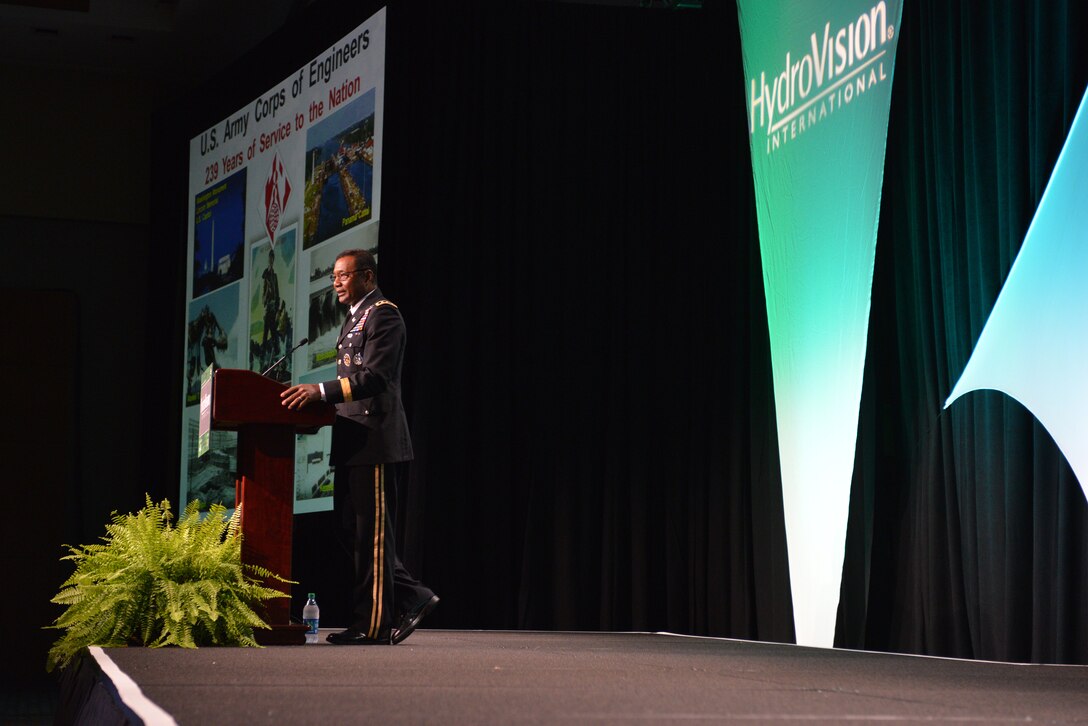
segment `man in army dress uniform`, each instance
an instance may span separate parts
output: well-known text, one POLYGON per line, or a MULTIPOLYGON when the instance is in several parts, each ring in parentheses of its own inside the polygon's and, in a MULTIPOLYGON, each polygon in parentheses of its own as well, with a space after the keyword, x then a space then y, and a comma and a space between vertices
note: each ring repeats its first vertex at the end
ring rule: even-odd
POLYGON ((330 634, 327 639, 334 644, 396 644, 405 639, 438 603, 438 597, 405 569, 396 553, 391 512, 396 499, 395 463, 411 460, 413 452, 400 392, 401 371, 406 339, 404 323, 397 306, 383 296, 377 285, 375 259, 369 251, 349 249, 337 256, 331 277, 338 301, 350 309, 337 341, 337 379, 321 383, 293 385, 281 394, 282 404, 295 410, 320 399, 335 404, 338 413, 333 426, 330 461, 334 467, 334 503, 353 541, 355 565, 352 624, 347 630, 330 634))

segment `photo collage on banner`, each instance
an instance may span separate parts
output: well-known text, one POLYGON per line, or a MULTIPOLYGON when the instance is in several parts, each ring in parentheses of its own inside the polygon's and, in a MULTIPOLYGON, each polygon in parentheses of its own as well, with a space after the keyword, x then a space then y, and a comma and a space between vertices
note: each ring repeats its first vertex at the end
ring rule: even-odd
POLYGON ((276 246, 266 242, 254 245, 251 249, 249 352, 248 368, 259 373, 267 372, 270 378, 288 384, 292 377, 292 361, 283 358, 292 347, 295 315, 295 278, 296 228, 292 226, 289 230, 278 234, 276 246))
MULTIPOLYGON (((190 140, 187 316, 184 372, 180 504, 199 498, 205 508, 216 501, 234 506, 237 463, 237 434, 212 430, 210 451, 198 457, 200 378, 206 367, 248 369, 286 385, 335 379, 335 341, 346 311, 337 301, 329 278, 336 255, 345 249, 364 248, 377 253, 380 200, 382 112, 384 93, 385 17, 384 8, 274 87, 190 140), (309 342, 287 355, 305 337, 309 342)), ((295 512, 332 510, 332 471, 328 460, 332 429, 326 427, 314 435, 297 435, 295 459, 295 512)))

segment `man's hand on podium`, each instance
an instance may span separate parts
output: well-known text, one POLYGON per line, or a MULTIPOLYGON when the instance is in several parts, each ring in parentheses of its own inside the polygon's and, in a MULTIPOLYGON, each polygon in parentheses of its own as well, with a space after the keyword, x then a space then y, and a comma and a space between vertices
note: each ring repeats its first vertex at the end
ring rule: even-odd
POLYGON ((301 384, 290 387, 281 393, 281 404, 291 409, 300 409, 310 403, 320 401, 321 397, 320 389, 317 384, 301 384))

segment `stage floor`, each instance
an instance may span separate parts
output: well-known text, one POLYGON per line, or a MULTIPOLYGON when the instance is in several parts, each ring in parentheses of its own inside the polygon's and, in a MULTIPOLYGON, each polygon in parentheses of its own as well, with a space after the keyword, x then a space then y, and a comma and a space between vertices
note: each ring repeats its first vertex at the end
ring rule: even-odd
MULTIPOLYGON (((321 643, 298 647, 169 649, 121 648, 102 651, 149 699, 179 724, 319 724, 374 723, 386 724, 766 722, 840 723, 845 722, 1020 722, 1071 723, 1088 721, 1088 667, 1003 664, 824 649, 721 639, 635 633, 523 632, 420 630, 398 647, 345 647, 321 643)), ((153 709, 137 713, 148 723, 156 722, 153 709)), ((124 676, 112 683, 125 694, 124 676)))

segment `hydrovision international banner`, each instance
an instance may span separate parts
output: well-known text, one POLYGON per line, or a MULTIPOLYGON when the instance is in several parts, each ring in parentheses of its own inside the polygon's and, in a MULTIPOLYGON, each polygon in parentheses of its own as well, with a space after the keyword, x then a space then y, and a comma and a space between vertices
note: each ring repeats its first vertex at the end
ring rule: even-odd
POLYGON ((864 362, 897 33, 902 11, 901 0, 848 0, 828 2, 781 0, 738 0, 759 236, 769 327, 796 638, 799 644, 832 647, 839 595, 864 362))

